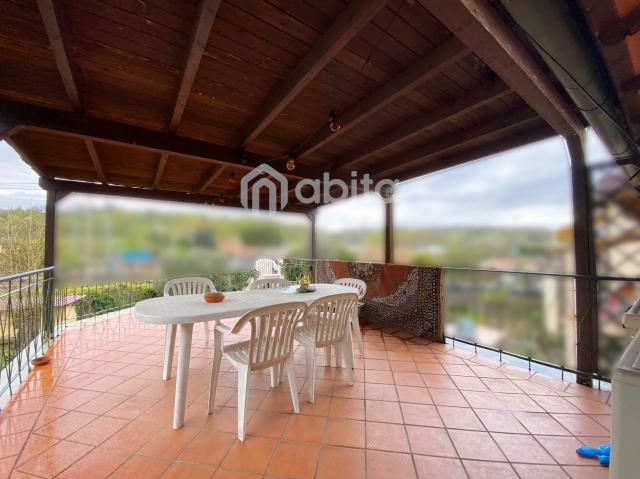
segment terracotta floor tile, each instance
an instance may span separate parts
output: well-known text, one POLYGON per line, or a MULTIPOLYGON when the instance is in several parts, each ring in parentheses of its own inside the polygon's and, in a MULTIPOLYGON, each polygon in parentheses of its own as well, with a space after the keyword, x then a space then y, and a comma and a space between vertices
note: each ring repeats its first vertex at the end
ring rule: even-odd
POLYGON ((437 363, 416 363, 417 368, 420 373, 427 375, 447 375, 447 373, 441 364, 437 363))
POLYGON ((14 467, 17 456, 8 456, 0 459, 0 477, 4 479, 8 478, 11 473, 12 479, 15 475, 23 475, 29 478, 33 478, 33 476, 27 475, 19 472, 16 474, 16 471, 12 474, 12 468, 14 467))
POLYGON ((129 396, 109 393, 105 393, 74 409, 77 411, 94 414, 101 415, 106 413, 128 399, 129 396))
POLYGON ((413 456, 419 479, 467 479, 468 477, 460 460, 448 458, 415 455, 413 456))
POLYGON ((475 413, 488 431, 493 432, 516 433, 527 433, 527 431, 512 412, 503 410, 479 409, 474 409, 475 413))
POLYGON ((471 408, 443 406, 437 406, 438 411, 446 427, 449 428, 471 430, 480 431, 484 431, 485 429, 483 425, 471 408))
POLYGON ((517 463, 542 464, 555 464, 554 460, 534 438, 533 436, 526 434, 516 434, 492 433, 491 435, 507 458, 510 462, 517 463))
POLYGON ((411 386, 424 387, 425 385, 421 374, 416 372, 401 372, 393 371, 393 376, 396 386, 411 386))
POLYGON ((356 447, 360 448, 365 447, 365 422, 361 421, 343 418, 333 418, 329 417, 327 421, 322 442, 328 444, 341 446, 356 447))
POLYGON ((327 418, 321 417, 295 414, 291 416, 284 432, 283 439, 291 441, 301 441, 320 442, 323 436, 327 418))
POLYGON ((593 460, 591 459, 579 457, 575 450, 582 443, 573 437, 547 436, 536 436, 536 439, 557 462, 561 465, 584 465, 593 466, 593 460))
POLYGON ((432 398, 434 404, 439 405, 447 406, 468 407, 469 405, 462 393, 460 391, 451 389, 431 389, 430 387, 429 392, 432 398))
POLYGON ((100 392, 83 390, 71 390, 62 396, 48 402, 46 406, 64 409, 74 409, 96 398, 102 394, 100 392))
POLYGON ((177 460, 211 466, 215 466, 219 465, 235 441, 237 436, 236 434, 210 430, 201 430, 182 452, 177 458, 177 460))
POLYGON ((340 417, 363 420, 365 419, 365 404, 364 400, 343 398, 336 398, 332 398, 329 413, 329 417, 340 417))
POLYGON ((458 458, 457 454, 450 439, 446 429, 442 428, 411 426, 406 426, 406 429, 412 453, 419 454, 458 458))
POLYGON ((411 479, 416 478, 416 474, 411 455, 398 453, 370 450, 366 450, 367 475, 367 479, 386 479, 394 477, 405 479, 411 479))
POLYGON ((62 409, 45 406, 42 410, 34 426, 36 430, 49 423, 63 416, 69 412, 69 410, 62 409))
POLYGON ((499 410, 503 410, 507 409, 506 405, 496 397, 493 392, 469 391, 461 391, 468 404, 475 408, 499 410))
POLYGON ((278 438, 281 437, 286 427, 288 421, 291 416, 288 414, 271 411, 264 411, 260 410, 254 412, 246 427, 246 434, 278 438))
POLYGON ((435 406, 431 405, 427 405, 410 403, 400 403, 405 425, 406 424, 436 427, 443 427, 442 421, 435 406))
POLYGON ((572 435, 550 415, 546 413, 515 412, 514 414, 517 418, 531 434, 538 435, 552 435, 567 436, 572 435))
POLYGON ((112 479, 138 479, 142 477, 146 479, 154 479, 159 477, 167 470, 171 463, 170 461, 150 457, 134 456, 129 459, 109 477, 112 479))
POLYGON ((564 398, 556 396, 541 396, 533 395, 529 397, 542 407, 544 411, 551 413, 579 414, 582 412, 578 408, 564 398))
POLYGON ((28 431, 33 427, 38 417, 38 412, 5 417, 0 417, 0 435, 5 435, 28 431))
POLYGON ((339 399, 345 399, 343 398, 333 398, 326 396, 317 396, 314 403, 308 403, 305 398, 301 396, 299 400, 300 402, 300 413, 305 415, 324 416, 329 415, 330 408, 332 403, 339 399))
POLYGON ((319 444, 308 444, 296 442, 288 442, 282 441, 275 452, 267 471, 267 475, 292 478, 297 479, 310 479, 314 477, 318 461, 320 446, 319 444))
POLYGON ((7 435, 0 435, 0 458, 11 456, 17 456, 21 452, 23 447, 27 441, 29 435, 29 431, 24 431, 24 432, 7 435))
POLYGON ((483 378, 482 382, 487 386, 490 391, 501 393, 522 393, 523 391, 517 387, 513 381, 509 379, 483 378))
POLYGON ((73 464, 90 451, 93 449, 89 446, 74 443, 62 440, 31 459, 18 466, 19 470, 25 473, 47 478, 55 476, 73 464))
POLYGON ((518 479, 517 475, 509 464, 504 463, 477 461, 464 460, 463 462, 470 479, 518 479))
POLYGON ((504 404, 508 410, 526 412, 545 412, 535 401, 525 394, 516 394, 494 393, 497 398, 504 404))
POLYGON ((2 411, 2 417, 32 413, 41 411, 46 401, 46 397, 37 397, 29 399, 23 399, 21 400, 16 397, 9 400, 2 411))
POLYGON ((162 459, 173 460, 178 457, 181 453, 199 432, 197 428, 183 427, 175 431, 171 426, 166 426, 140 449, 136 453, 143 456, 150 456, 162 459))
POLYGON ((137 421, 133 421, 109 438, 101 447, 131 454, 136 452, 161 430, 164 426, 156 423, 137 421))
POLYGON ((397 397, 396 387, 393 385, 370 383, 365 383, 365 398, 371 400, 394 401, 398 401, 398 395, 397 397))
POLYGON ((392 372, 411 372, 418 373, 418 368, 416 367, 416 363, 412 360, 406 361, 390 360, 389 362, 392 372))
POLYGON ((334 397, 338 397, 360 399, 364 399, 365 395, 365 383, 357 383, 357 382, 350 386, 347 384, 337 383, 334 389, 333 394, 334 397))
POLYGON ((442 364, 447 374, 451 376, 464 376, 475 377, 475 375, 471 369, 467 366, 463 364, 442 364))
POLYGON ((375 449, 399 452, 411 452, 404 426, 395 424, 391 424, 371 422, 367 421, 366 426, 366 445, 367 449, 375 449))
POLYGON ((366 400, 366 417, 367 421, 372 421, 394 423, 401 424, 403 423, 403 419, 399 403, 398 402, 380 401, 366 400))
POLYGON ((573 479, 608 479, 609 475, 608 468, 604 468, 599 466, 592 466, 588 467, 584 466, 565 466, 564 468, 567 473, 573 479))
POLYGON ((488 391, 487 387, 482 380, 476 377, 466 376, 451 376, 451 378, 456 385, 458 389, 462 390, 477 391, 488 391))
POLYGON ((374 370, 365 370, 365 382, 368 383, 393 384, 394 384, 394 381, 392 373, 390 370, 386 371, 374 370))
POLYGON ((129 457, 125 454, 117 452, 98 449, 95 449, 72 465, 57 477, 61 479, 102 479, 108 476, 125 462, 129 457))
POLYGON ((514 464, 512 465, 520 477, 522 479, 568 479, 569 476, 566 474, 560 466, 552 465, 542 465, 520 464, 514 464))
POLYGON ((264 476, 250 473, 246 473, 238 471, 227 470, 220 468, 218 468, 211 479, 260 479, 264 476))
POLYGON ((388 360, 371 359, 365 359, 364 364, 366 370, 377 370, 388 371, 391 369, 390 364, 388 360))
POLYGON ((197 464, 191 464, 175 462, 161 475, 161 479, 182 479, 186 478, 193 479, 209 479, 213 474, 216 467, 197 464))
POLYGON ((476 459, 492 461, 502 461, 506 460, 504 456, 489 434, 485 432, 456 430, 449 430, 449 434, 460 457, 467 459, 476 459))
POLYGON ((427 404, 433 404, 433 402, 427 388, 410 386, 398 385, 396 389, 398 395, 399 401, 404 402, 410 403, 427 404))
POLYGON ((50 436, 61 439, 65 438, 82 428, 98 417, 98 416, 91 414, 83 413, 75 411, 71 411, 66 414, 50 422, 35 431, 39 434, 50 436))
MULTIPOLYGON (((293 407, 290 393, 278 392, 269 392, 260 404, 259 409, 286 413, 290 413, 293 411, 293 407)), ((303 399, 306 401, 306 394, 303 399)), ((235 402, 233 398, 229 400, 235 402)))
POLYGON ((95 446, 99 445, 128 424, 130 422, 123 419, 104 417, 98 417, 98 418, 75 432, 67 438, 72 441, 95 446))
POLYGON ((606 436, 610 433, 604 427, 585 414, 552 414, 552 417, 562 425, 566 429, 573 434, 577 436, 583 435, 586 436, 606 436))
POLYGON ((38 455, 45 450, 57 443, 60 440, 47 436, 42 436, 32 433, 27 440, 15 465, 19 465, 38 455))
POLYGON ((242 472, 264 473, 274 452, 277 442, 273 439, 248 436, 244 442, 236 441, 226 456, 222 464, 222 468, 244 471, 242 472))
POLYGON ((321 450, 316 477, 318 479, 365 479, 365 450, 341 447, 326 447, 321 450))

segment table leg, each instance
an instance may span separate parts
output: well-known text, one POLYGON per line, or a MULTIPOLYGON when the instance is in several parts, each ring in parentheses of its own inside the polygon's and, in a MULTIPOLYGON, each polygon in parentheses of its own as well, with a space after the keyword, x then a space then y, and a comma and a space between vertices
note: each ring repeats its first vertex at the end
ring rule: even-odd
POLYGON ((192 340, 193 324, 180 324, 180 343, 177 370, 176 389, 174 411, 173 429, 177 429, 183 427, 184 423, 185 410, 190 358, 192 340))
POLYGON ((165 345, 164 357, 163 372, 163 380, 170 380, 172 367, 175 342, 177 325, 176 324, 172 324, 166 326, 165 345))
POLYGON ((223 334, 215 328, 214 333, 214 351, 212 371, 211 370, 210 386, 208 404, 208 414, 213 414, 215 403, 215 398, 220 366, 221 362, 223 346, 223 334))

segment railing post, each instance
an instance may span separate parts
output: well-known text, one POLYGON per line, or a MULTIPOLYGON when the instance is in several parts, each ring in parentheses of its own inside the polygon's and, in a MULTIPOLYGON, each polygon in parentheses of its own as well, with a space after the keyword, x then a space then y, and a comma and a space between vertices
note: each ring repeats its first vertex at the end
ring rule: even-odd
POLYGON ((385 218, 385 236, 384 240, 385 256, 385 263, 394 263, 394 235, 393 212, 393 201, 392 196, 389 196, 384 198, 385 218))
MULTIPOLYGON (((593 238, 590 180, 584 158, 583 137, 578 135, 565 138, 571 163, 574 223, 574 240, 575 274, 592 277, 596 276, 595 248, 593 238)), ((592 374, 598 370, 598 311, 597 284, 594 279, 586 279, 576 278, 575 283, 576 328, 577 344, 577 370, 586 373, 576 380, 581 384, 592 386, 592 374)))
MULTIPOLYGON (((45 268, 54 266, 55 244, 56 201, 56 191, 48 189, 46 197, 45 222, 44 266, 45 268)), ((43 310, 43 343, 54 336, 55 321, 54 314, 54 271, 50 270, 44 273, 43 292, 44 305, 43 310)))
POLYGON ((317 259, 317 249, 316 226, 316 212, 318 212, 314 209, 307 212, 306 214, 310 221, 310 257, 313 261, 317 259))

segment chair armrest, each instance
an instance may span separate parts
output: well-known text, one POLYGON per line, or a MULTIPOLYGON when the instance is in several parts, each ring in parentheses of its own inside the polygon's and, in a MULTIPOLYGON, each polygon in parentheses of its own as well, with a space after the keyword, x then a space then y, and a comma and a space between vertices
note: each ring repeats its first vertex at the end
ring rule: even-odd
POLYGON ((232 330, 232 328, 223 324, 219 323, 221 324, 217 324, 214 329, 219 332, 223 334, 230 334, 232 330))

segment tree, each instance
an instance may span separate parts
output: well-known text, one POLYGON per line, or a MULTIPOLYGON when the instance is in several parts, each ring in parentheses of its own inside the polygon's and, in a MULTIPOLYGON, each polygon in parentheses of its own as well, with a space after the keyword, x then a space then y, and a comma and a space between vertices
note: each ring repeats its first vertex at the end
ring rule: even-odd
POLYGON ((4 210, 0 211, 0 275, 14 274, 43 267, 44 261, 44 211, 36 208, 26 209, 20 209, 4 210))

